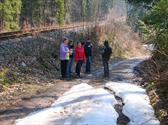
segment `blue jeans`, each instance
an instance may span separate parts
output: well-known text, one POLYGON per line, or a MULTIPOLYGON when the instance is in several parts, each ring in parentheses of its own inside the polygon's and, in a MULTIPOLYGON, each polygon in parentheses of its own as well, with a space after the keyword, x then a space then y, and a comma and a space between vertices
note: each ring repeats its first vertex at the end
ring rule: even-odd
POLYGON ((70 78, 71 78, 72 74, 72 68, 74 60, 73 58, 70 58, 68 62, 67 71, 67 77, 70 78))
POLYGON ((88 73, 92 72, 91 71, 91 56, 90 56, 86 58, 86 68, 85 72, 88 73))

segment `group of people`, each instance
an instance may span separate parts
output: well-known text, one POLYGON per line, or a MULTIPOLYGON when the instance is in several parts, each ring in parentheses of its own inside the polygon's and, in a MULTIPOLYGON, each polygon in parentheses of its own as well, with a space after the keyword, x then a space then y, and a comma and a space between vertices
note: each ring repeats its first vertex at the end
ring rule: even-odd
MULTIPOLYGON (((91 72, 91 63, 93 50, 93 46, 91 41, 89 37, 86 42, 78 42, 76 43, 78 44, 74 45, 73 41, 68 40, 68 38, 64 38, 62 42, 61 41, 60 50, 61 70, 61 79, 64 80, 69 80, 72 78, 73 68, 73 64, 74 60, 76 62, 76 66, 75 70, 76 76, 77 78, 81 78, 81 70, 83 63, 86 63, 85 69, 85 73, 88 74, 92 73, 91 72)), ((108 41, 105 41, 104 44, 103 48, 101 51, 103 61, 104 71, 104 77, 109 77, 109 73, 108 62, 110 58, 112 51, 111 47, 109 45, 108 41)))

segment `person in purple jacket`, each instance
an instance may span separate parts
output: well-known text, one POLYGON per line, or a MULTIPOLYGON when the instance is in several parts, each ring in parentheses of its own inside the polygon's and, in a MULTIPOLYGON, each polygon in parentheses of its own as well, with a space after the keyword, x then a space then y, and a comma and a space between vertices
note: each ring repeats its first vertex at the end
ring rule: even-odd
POLYGON ((61 79, 63 80, 67 78, 68 74, 67 75, 67 70, 68 62, 70 58, 69 56, 70 56, 69 48, 68 44, 69 42, 68 38, 64 38, 60 46, 60 53, 61 67, 61 77, 62 75, 61 79))

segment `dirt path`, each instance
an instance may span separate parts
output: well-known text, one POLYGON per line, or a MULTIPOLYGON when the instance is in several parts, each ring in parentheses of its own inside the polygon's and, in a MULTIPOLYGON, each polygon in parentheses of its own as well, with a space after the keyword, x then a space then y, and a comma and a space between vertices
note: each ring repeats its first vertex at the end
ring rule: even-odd
MULTIPOLYGON (((14 124, 15 120, 18 119, 22 118, 28 115, 28 114, 38 110, 45 109, 51 106, 58 98, 62 96, 62 94, 69 90, 72 86, 77 85, 82 83, 86 83, 91 86, 98 89, 105 88, 106 83, 110 81, 117 82, 123 82, 138 84, 138 83, 141 79, 136 77, 133 71, 134 66, 135 66, 143 60, 141 59, 130 59, 128 60, 124 60, 115 62, 110 65, 110 69, 111 75, 110 79, 102 79, 103 74, 103 70, 104 69, 100 68, 92 73, 94 74, 88 75, 84 75, 82 79, 76 79, 72 81, 66 81, 54 80, 50 83, 46 84, 42 82, 42 87, 30 95, 24 96, 19 96, 17 100, 18 100, 16 104, 9 108, 4 110, 0 110, 0 124, 3 125, 10 125, 14 124)), ((126 125, 130 120, 128 117, 123 114, 123 110, 124 104, 123 100, 119 96, 115 95, 115 93, 110 93, 113 94, 118 103, 115 107, 114 107, 117 112, 119 115, 117 123, 117 125, 126 125)), ((110 89, 107 91, 111 91, 110 89)))
MULTIPOLYGON (((97 79, 102 73, 102 68, 100 70, 96 70, 92 75, 93 76, 87 76, 83 74, 85 78, 81 79, 75 79, 71 81, 62 81, 58 79, 55 79, 47 81, 41 81, 37 83, 21 84, 12 85, 9 89, 2 93, 0 93, 0 125, 13 125, 16 119, 24 117, 30 113, 35 111, 49 107, 53 104, 54 101, 58 99, 61 95, 67 91, 73 86, 85 81, 91 84, 95 87, 99 87, 103 85, 102 82, 103 80, 99 78, 100 79, 97 79), (100 73, 101 73, 101 74, 97 74, 100 73), (94 80, 93 78, 94 75, 94 80)), ((116 61, 112 62, 115 63, 116 61)))
MULTIPOLYGON (((9 94, 7 93, 2 94, 1 97, 5 97, 5 98, 1 98, 0 107, 1 105, 0 114, 0 124, 3 125, 12 125, 16 119, 21 118, 27 115, 32 112, 49 107, 54 101, 73 86, 78 84, 82 82, 86 82, 91 85, 97 88, 103 87, 104 85, 104 81, 102 78, 103 70, 102 68, 98 68, 100 69, 94 71, 92 75, 85 75, 83 79, 79 79, 71 81, 51 80, 50 82, 46 83, 44 82, 39 84, 33 85, 35 84, 16 85, 11 87, 11 88, 16 87, 17 88, 11 91, 14 91, 9 94), (19 91, 19 89, 22 89, 22 91, 19 91), (5 96, 10 96, 8 97, 5 96)), ((118 62, 116 61, 115 60, 112 64, 114 65, 118 62)))
MULTIPOLYGON (((52 82, 54 83, 50 83, 50 85, 43 83, 41 86, 39 85, 36 90, 32 91, 32 93, 28 95, 28 94, 23 96, 23 95, 18 96, 15 100, 14 98, 13 101, 14 104, 9 104, 9 106, 8 107, 3 109, 4 110, 0 110, 0 124, 3 125, 12 125, 16 119, 23 117, 27 115, 32 112, 37 111, 37 110, 49 107, 55 100, 71 87, 78 83, 71 81, 73 82, 65 82, 57 80, 56 80, 52 82)), ((37 87, 33 85, 28 89, 33 89, 33 87, 37 87)), ((12 103, 13 102, 8 101, 8 103, 12 103)), ((6 104, 7 106, 6 102, 0 102, 6 104)))

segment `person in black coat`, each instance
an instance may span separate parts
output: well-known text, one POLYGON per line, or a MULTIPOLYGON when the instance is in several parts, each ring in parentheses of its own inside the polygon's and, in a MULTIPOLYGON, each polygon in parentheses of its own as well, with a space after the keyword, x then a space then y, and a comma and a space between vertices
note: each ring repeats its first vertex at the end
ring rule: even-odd
POLYGON ((112 49, 109 45, 109 42, 106 40, 104 43, 103 49, 102 52, 102 57, 104 69, 104 76, 105 78, 109 78, 109 64, 108 63, 110 59, 112 53, 112 49))
POLYGON ((85 73, 90 74, 91 70, 91 66, 92 52, 93 46, 90 39, 88 38, 86 43, 85 43, 84 47, 86 58, 86 66, 85 73))

